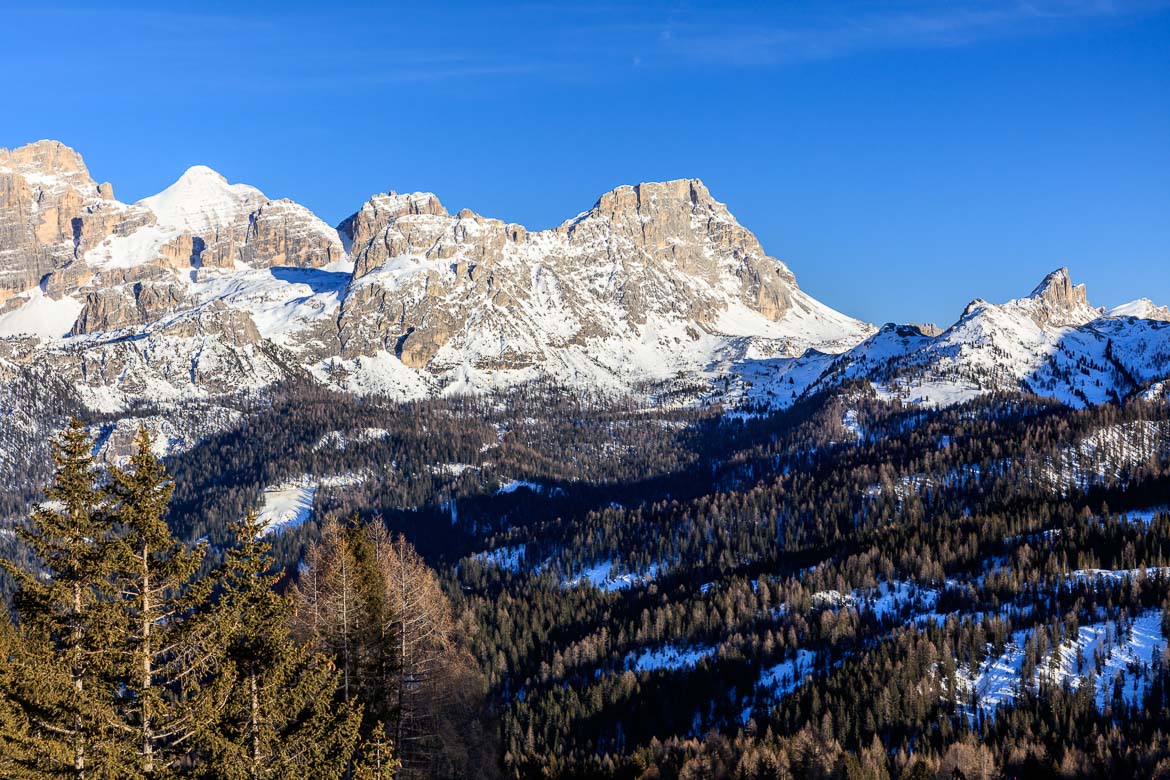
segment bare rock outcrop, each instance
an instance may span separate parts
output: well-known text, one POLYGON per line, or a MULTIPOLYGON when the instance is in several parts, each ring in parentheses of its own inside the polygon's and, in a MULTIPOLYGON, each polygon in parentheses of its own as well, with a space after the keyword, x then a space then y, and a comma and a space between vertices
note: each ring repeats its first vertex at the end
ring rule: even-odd
POLYGON ((204 238, 206 243, 199 253, 200 264, 207 267, 233 268, 240 264, 252 268, 289 267, 318 268, 345 260, 346 252, 337 231, 327 225, 306 208, 287 199, 264 202, 256 211, 236 217, 228 226, 204 238))
POLYGON ((355 263, 354 282, 344 303, 339 323, 343 355, 373 354, 379 350, 393 351, 407 366, 444 371, 457 356, 484 370, 521 368, 546 358, 550 349, 643 329, 650 322, 688 323, 695 339, 699 330, 720 333, 723 315, 732 307, 743 306, 768 321, 781 321, 790 309, 795 279, 783 264, 765 254, 755 237, 740 225, 697 179, 620 187, 602 196, 592 210, 554 229, 532 233, 522 227, 463 211, 452 217, 434 196, 426 193, 377 195, 339 228, 351 238, 355 263), (451 359, 441 360, 446 345, 453 345, 451 359))
POLYGON ((46 274, 67 264, 116 231, 126 233, 153 220, 150 214, 116 202, 110 184, 100 185, 93 180, 79 154, 72 149, 56 141, 40 141, 12 150, 0 149, 0 301, 39 283, 46 274))
POLYGON ((1055 327, 1080 326, 1100 316, 1102 312, 1089 304, 1085 284, 1073 285, 1067 268, 1063 267, 1047 275, 1029 296, 1033 319, 1042 327, 1051 326, 1055 327))

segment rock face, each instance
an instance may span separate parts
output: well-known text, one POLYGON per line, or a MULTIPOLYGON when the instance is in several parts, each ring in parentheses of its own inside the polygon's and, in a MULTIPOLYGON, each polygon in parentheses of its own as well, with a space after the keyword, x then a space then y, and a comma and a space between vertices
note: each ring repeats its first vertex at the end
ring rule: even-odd
POLYGON ((1026 303, 1031 310, 1033 318, 1040 327, 1050 326, 1080 326, 1100 316, 1102 312, 1089 304, 1085 284, 1073 286, 1067 268, 1060 268, 1046 276, 1027 299, 1023 299, 1020 303, 1026 303))
POLYGON ((81 157, 73 150, 56 141, 40 141, 14 150, 0 149, 0 302, 40 282, 47 273, 63 267, 115 231, 126 233, 150 221, 150 217, 115 201, 110 184, 98 185, 91 177, 81 157))
MULTIPOLYGON (((767 256, 753 235, 741 226, 697 179, 619 187, 601 197, 593 209, 554 229, 537 232, 465 211, 452 217, 435 196, 425 193, 378 195, 340 226, 352 243, 355 264, 354 282, 341 310, 340 335, 343 356, 372 355, 384 350, 394 353, 406 365, 440 374, 462 365, 481 371, 516 370, 554 360, 568 347, 598 346, 615 335, 643 343, 644 337, 673 339, 676 351, 704 336, 769 336, 767 325, 783 322, 800 290, 785 264, 767 256)), ((822 344, 816 332, 787 334, 800 349, 822 344)), ((837 315, 841 332, 864 335, 864 326, 837 315)))
POLYGON ((317 268, 346 261, 346 253, 337 230, 329 227, 306 208, 287 199, 266 202, 250 216, 238 258, 254 269, 278 266, 317 268))
POLYGON ((187 288, 160 274, 153 279, 143 278, 139 281, 98 288, 86 293, 83 308, 71 331, 71 335, 91 334, 134 326, 150 324, 165 315, 182 308, 188 301, 187 288))

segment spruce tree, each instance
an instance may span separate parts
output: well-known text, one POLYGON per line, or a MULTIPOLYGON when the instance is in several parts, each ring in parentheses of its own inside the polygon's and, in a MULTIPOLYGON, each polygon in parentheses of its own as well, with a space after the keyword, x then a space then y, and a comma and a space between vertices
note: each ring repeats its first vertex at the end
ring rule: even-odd
POLYGON ((293 641, 289 629, 290 607, 288 601, 273 590, 275 578, 267 572, 272 564, 270 549, 255 514, 249 514, 234 527, 235 547, 227 553, 221 579, 223 590, 217 611, 230 628, 223 674, 231 680, 230 694, 208 734, 202 738, 200 776, 230 780, 293 779, 342 777, 353 753, 361 719, 360 708, 337 701, 339 674, 331 662, 293 641))
POLYGON ((101 774, 117 761, 116 757, 96 755, 108 747, 107 731, 113 719, 109 700, 99 683, 111 666, 107 651, 113 627, 111 576, 116 562, 110 506, 93 451, 93 442, 81 422, 74 419, 52 444, 55 478, 45 492, 46 501, 34 509, 29 526, 17 528, 18 537, 33 555, 38 571, 30 571, 3 560, 2 564, 18 583, 14 604, 26 639, 13 654, 9 694, 39 741, 40 766, 48 771, 79 778, 101 774))
POLYGON ((210 581, 195 586, 192 581, 204 555, 204 547, 191 548, 176 542, 164 518, 174 486, 161 463, 153 454, 149 437, 144 428, 138 433, 129 469, 111 468, 115 519, 120 528, 117 585, 119 589, 119 640, 116 648, 119 664, 110 682, 117 694, 120 744, 143 777, 167 776, 190 750, 192 742, 206 724, 207 713, 215 709, 221 686, 205 685, 222 653, 222 639, 212 617, 205 612, 210 581))
POLYGON ((353 774, 353 780, 392 780, 400 767, 400 763, 395 757, 390 740, 385 737, 385 726, 379 722, 374 725, 371 739, 363 746, 360 758, 355 767, 353 774))
POLYGON ((21 652, 22 642, 13 625, 6 608, 0 608, 0 778, 32 778, 45 777, 46 773, 36 772, 36 767, 56 746, 57 762, 61 766, 67 763, 71 754, 68 743, 58 741, 54 744, 37 740, 33 734, 23 707, 19 691, 22 674, 21 663, 25 654, 21 652))

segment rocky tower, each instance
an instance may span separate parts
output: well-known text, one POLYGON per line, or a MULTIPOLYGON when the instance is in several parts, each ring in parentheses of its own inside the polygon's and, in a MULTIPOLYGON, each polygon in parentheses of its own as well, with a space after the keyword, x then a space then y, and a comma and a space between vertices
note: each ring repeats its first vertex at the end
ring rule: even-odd
POLYGON ((1101 311, 1089 305, 1085 284, 1073 286, 1067 268, 1063 267, 1047 275, 1026 300, 1032 301, 1033 317, 1040 327, 1051 326, 1057 327, 1082 325, 1100 316, 1101 311))
POLYGON ((0 303, 42 281, 47 274, 60 270, 110 235, 125 235, 153 221, 150 215, 117 202, 108 183, 99 185, 91 177, 80 155, 70 148, 56 141, 39 141, 14 150, 0 149, 0 303))

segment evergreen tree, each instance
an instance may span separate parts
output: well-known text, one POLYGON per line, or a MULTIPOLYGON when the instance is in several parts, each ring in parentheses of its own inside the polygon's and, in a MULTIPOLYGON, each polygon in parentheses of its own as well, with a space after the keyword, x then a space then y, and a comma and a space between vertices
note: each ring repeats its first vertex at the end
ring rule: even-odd
POLYGON ((37 572, 2 561, 19 586, 13 601, 27 640, 14 656, 10 696, 17 701, 40 743, 40 764, 47 770, 79 778, 102 773, 118 763, 117 757, 95 755, 98 746, 107 747, 105 736, 114 715, 98 682, 110 670, 109 645, 114 627, 111 605, 115 595, 110 584, 116 561, 110 505, 92 450, 93 442, 81 422, 73 420, 52 445, 56 470, 52 484, 45 490, 46 501, 34 509, 29 526, 16 529, 18 537, 33 554, 37 572), (67 752, 67 767, 62 757, 67 752))
POLYGON ((273 590, 274 577, 268 573, 272 562, 269 547, 256 516, 251 512, 234 527, 235 547, 228 552, 222 571, 223 592, 217 609, 230 631, 223 673, 231 679, 231 691, 210 732, 202 740, 200 776, 228 780, 294 779, 342 777, 353 753, 361 717, 359 708, 335 701, 340 676, 332 663, 292 640, 289 630, 290 605, 273 590))
POLYGON ((353 775, 353 780, 392 780, 400 766, 400 762, 394 757, 392 744, 385 736, 385 728, 383 723, 377 722, 372 730, 373 736, 363 747, 361 757, 356 766, 353 775))
POLYGON ((173 486, 161 462, 152 454, 150 438, 143 428, 137 437, 129 469, 112 468, 111 494, 115 502, 115 518, 119 528, 119 569, 114 577, 119 590, 119 635, 115 647, 119 663, 111 680, 121 721, 117 731, 123 751, 133 756, 133 763, 145 778, 169 775, 190 749, 193 741, 224 694, 218 678, 206 674, 216 666, 224 644, 213 615, 206 610, 211 581, 207 578, 196 588, 191 583, 204 555, 204 547, 191 548, 175 542, 165 518, 173 486))
MULTIPOLYGON (((48 753, 53 747, 47 741, 38 743, 32 735, 27 718, 17 696, 22 661, 20 648, 22 643, 11 621, 7 609, 0 609, 0 777, 11 778, 39 778, 47 775, 35 771, 38 754, 48 753)), ((66 764, 70 756, 69 745, 57 742, 60 755, 59 765, 66 764)))

